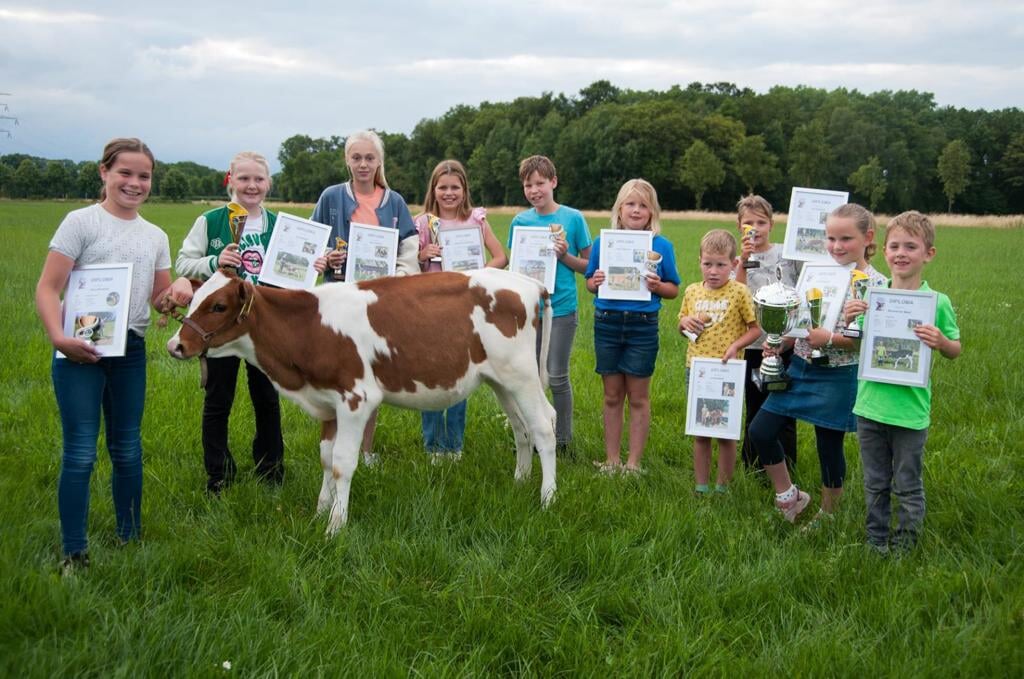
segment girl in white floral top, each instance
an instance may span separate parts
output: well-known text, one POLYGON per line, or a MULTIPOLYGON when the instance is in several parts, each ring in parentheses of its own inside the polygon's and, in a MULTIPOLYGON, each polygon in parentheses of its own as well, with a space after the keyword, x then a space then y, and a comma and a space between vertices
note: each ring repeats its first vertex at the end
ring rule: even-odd
MULTIPOLYGON (((855 341, 842 335, 836 328, 817 328, 810 330, 807 338, 797 340, 794 357, 789 370, 791 381, 788 390, 771 393, 750 425, 748 435, 775 489, 777 509, 792 523, 810 502, 810 496, 792 485, 778 438, 787 417, 797 418, 814 425, 823 486, 820 512, 812 525, 818 525, 831 517, 842 494, 846 468, 842 442, 846 433, 856 431, 856 420, 852 412, 856 397, 858 349, 855 341), (813 349, 821 349, 829 359, 827 365, 815 365, 808 359, 813 349)), ((870 286, 884 285, 886 279, 867 262, 875 250, 874 236, 875 222, 873 215, 860 205, 846 204, 831 212, 826 223, 827 249, 837 264, 853 265, 868 276, 870 286)))

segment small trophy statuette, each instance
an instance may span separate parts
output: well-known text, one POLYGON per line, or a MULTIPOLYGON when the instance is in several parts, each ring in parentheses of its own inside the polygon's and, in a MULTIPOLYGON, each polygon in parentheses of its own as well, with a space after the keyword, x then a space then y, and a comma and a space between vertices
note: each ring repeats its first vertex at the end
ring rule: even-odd
MULTIPOLYGON (((862 271, 855 269, 851 271, 851 285, 855 299, 862 300, 866 297, 869 279, 868 275, 862 271)), ((852 323, 847 325, 842 332, 843 336, 855 339, 860 339, 862 335, 862 329, 864 317, 861 313, 852 323)))
POLYGON ((645 261, 645 270, 644 275, 649 277, 650 276, 657 276, 658 267, 663 258, 661 254, 652 250, 651 251, 647 251, 645 261))
MULTIPOLYGON (((347 250, 347 241, 339 236, 335 236, 335 243, 336 245, 335 250, 343 252, 347 250)), ((343 265, 334 268, 334 274, 336 278, 340 279, 343 274, 343 265)))
MULTIPOLYGON (((817 288, 811 288, 806 292, 806 297, 809 310, 810 323, 812 330, 821 327, 822 319, 822 309, 823 293, 821 289, 817 288)), ((827 365, 830 359, 819 349, 813 349, 811 353, 811 363, 815 365, 827 365)))
MULTIPOLYGON (((756 231, 754 226, 749 223, 744 223, 741 227, 743 235, 742 238, 752 244, 755 238, 756 231)), ((759 261, 749 259, 741 265, 746 269, 759 268, 761 265, 759 261)))
MULTIPOLYGON (((565 238, 565 231, 563 225, 557 223, 549 224, 549 232, 550 230, 549 238, 552 244, 559 239, 565 238)), ((553 245, 551 250, 554 250, 553 245)))

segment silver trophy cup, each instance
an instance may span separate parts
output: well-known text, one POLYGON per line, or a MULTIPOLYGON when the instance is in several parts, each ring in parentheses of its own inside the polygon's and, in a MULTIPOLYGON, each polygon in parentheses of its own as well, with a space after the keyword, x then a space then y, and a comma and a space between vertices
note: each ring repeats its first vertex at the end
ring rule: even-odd
MULTIPOLYGON (((766 345, 777 351, 782 346, 782 336, 797 326, 800 298, 795 289, 779 281, 760 288, 754 296, 755 309, 758 322, 762 329, 767 335, 766 345)), ((762 392, 782 391, 788 388, 789 377, 785 372, 785 368, 781 357, 777 354, 763 358, 759 371, 752 375, 753 381, 762 392)))

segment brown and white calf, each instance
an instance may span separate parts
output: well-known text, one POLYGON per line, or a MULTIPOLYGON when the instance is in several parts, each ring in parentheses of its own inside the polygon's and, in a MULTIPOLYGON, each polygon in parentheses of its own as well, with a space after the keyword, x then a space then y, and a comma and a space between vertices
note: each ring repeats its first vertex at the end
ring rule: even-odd
MULTIPOLYGON (((523 481, 530 475, 533 447, 538 451, 542 468, 541 501, 547 506, 556 490, 554 412, 544 393, 546 378, 535 357, 539 302, 548 294, 535 280, 504 270, 486 269, 467 273, 439 273, 324 285, 308 291, 259 287, 218 271, 195 294, 186 319, 167 347, 172 356, 183 360, 208 352, 210 356, 238 356, 263 370, 279 390, 324 424, 320 452, 324 475, 316 511, 331 510, 327 533, 333 534, 346 522, 351 481, 358 462, 361 436, 369 416, 382 402, 419 410, 441 410, 466 398, 483 381, 493 389, 514 430, 517 455, 515 478, 523 481)), ((540 366, 546 366, 550 324, 550 304, 545 306, 540 366)))

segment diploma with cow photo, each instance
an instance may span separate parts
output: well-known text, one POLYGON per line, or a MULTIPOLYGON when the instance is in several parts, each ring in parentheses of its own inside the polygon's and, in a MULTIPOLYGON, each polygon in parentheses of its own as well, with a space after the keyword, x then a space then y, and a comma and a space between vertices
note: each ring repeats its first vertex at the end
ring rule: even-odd
POLYGON ((791 194, 791 199, 787 216, 785 237, 783 247, 783 258, 791 260, 829 263, 833 261, 827 251, 825 228, 828 215, 836 208, 848 202, 849 192, 797 187, 793 187, 791 194))
POLYGON ((441 228, 438 233, 438 239, 442 249, 442 270, 447 271, 466 271, 483 268, 485 264, 483 253, 483 242, 481 229, 475 225, 464 227, 441 228))
POLYGON ((737 440, 741 439, 746 365, 746 360, 731 360, 726 363, 717 358, 694 358, 691 365, 687 395, 685 435, 737 440))
POLYGON ((605 281, 598 287, 598 297, 602 299, 650 301, 652 294, 646 284, 648 268, 647 262, 650 253, 657 254, 652 251, 653 235, 651 231, 637 231, 602 229, 601 234, 599 268, 605 273, 605 281))
POLYGON ((397 262, 399 231, 395 229, 352 222, 349 231, 348 256, 346 266, 346 282, 368 280, 395 275, 397 262))
MULTIPOLYGON (((130 298, 133 266, 130 262, 80 266, 71 271, 63 300, 63 331, 66 336, 73 337, 92 343, 103 357, 124 357, 129 322, 130 298)), ((67 357, 58 350, 55 357, 62 359, 67 357)))
POLYGON ((278 217, 267 248, 259 279, 261 283, 289 289, 310 289, 316 284, 318 273, 314 267, 314 262, 327 248, 332 227, 282 212, 278 217))
POLYGON ((552 231, 546 227, 533 227, 515 226, 509 270, 532 278, 543 284, 549 293, 554 293, 557 264, 556 254, 552 246, 552 231))
POLYGON ((933 291, 899 290, 876 287, 869 288, 866 300, 868 307, 865 316, 858 371, 858 379, 916 387, 927 387, 930 378, 931 350, 913 331, 919 324, 935 325, 937 297, 933 291))

